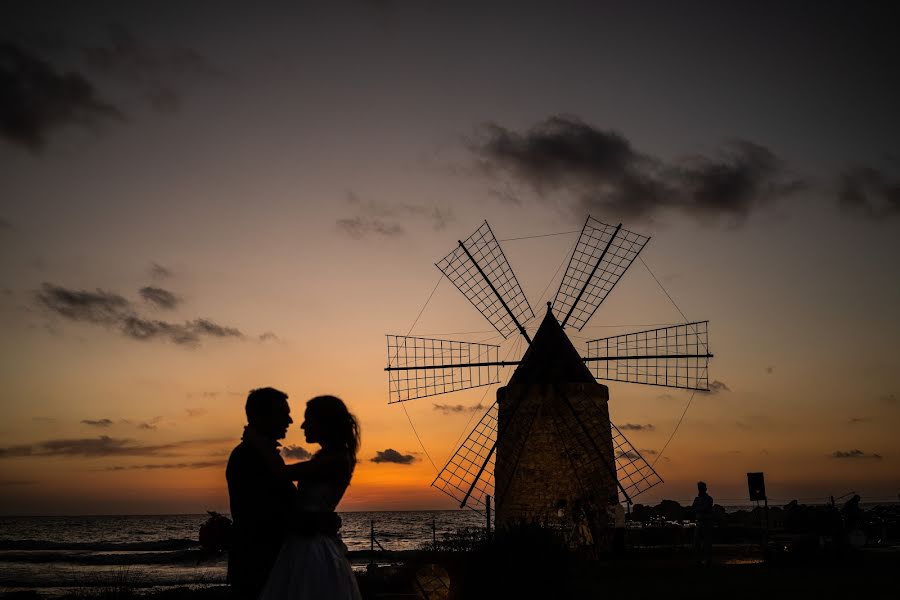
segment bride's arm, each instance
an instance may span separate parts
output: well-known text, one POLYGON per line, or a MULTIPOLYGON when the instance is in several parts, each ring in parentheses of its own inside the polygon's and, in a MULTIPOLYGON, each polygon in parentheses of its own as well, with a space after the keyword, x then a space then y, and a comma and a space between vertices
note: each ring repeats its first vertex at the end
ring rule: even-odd
POLYGON ((308 460, 291 464, 285 466, 285 472, 290 480, 295 481, 301 481, 307 479, 320 479, 334 476, 336 472, 343 471, 347 469, 346 460, 338 455, 317 455, 308 460))

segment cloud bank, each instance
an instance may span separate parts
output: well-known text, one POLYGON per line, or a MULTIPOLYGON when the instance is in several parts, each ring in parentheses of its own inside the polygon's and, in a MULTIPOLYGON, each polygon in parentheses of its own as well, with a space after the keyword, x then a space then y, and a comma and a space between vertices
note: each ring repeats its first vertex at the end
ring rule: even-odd
POLYGON ((165 289, 153 286, 145 286, 139 290, 139 294, 145 302, 157 308, 168 310, 176 308, 181 300, 173 293, 165 289))
POLYGON ((900 217, 900 179, 891 176, 879 170, 868 167, 862 167, 849 170, 841 175, 838 188, 838 203, 841 209, 846 213, 876 221, 888 218, 900 217))
POLYGON ((853 449, 846 451, 836 451, 831 454, 832 458, 839 459, 867 459, 882 460, 882 456, 876 453, 867 453, 857 449, 853 449))
POLYGON ((0 88, 3 92, 0 96, 0 137, 33 153, 37 153, 45 147, 49 135, 59 129, 72 125, 89 128, 95 128, 105 122, 123 120, 124 116, 121 111, 100 96, 94 85, 80 73, 72 71, 63 71, 22 46, 10 42, 0 41, 0 88))
POLYGON ((655 431, 655 426, 651 424, 638 424, 624 423, 626 424, 619 425, 617 429, 628 431, 655 431))
POLYGON ((382 451, 376 451, 376 455, 371 460, 371 462, 378 463, 391 463, 405 465, 409 465, 415 461, 415 456, 408 454, 403 454, 393 449, 389 448, 382 451))
POLYGON ((348 192, 346 202, 354 216, 338 219, 336 224, 339 231, 355 239, 359 239, 372 236, 386 238, 400 237, 406 234, 404 223, 411 223, 423 224, 435 231, 443 230, 453 219, 452 213, 447 209, 416 204, 364 201, 352 192, 348 192))
POLYGON ((485 124, 468 146, 477 158, 481 172, 494 179, 524 184, 545 200, 552 192, 569 212, 580 215, 590 212, 635 220, 650 220, 663 211, 676 211, 709 223, 724 219, 738 226, 755 210, 780 198, 790 196, 805 186, 799 179, 790 177, 783 161, 766 147, 739 138, 726 144, 712 157, 696 155, 669 162, 637 149, 621 133, 596 128, 575 117, 557 115, 540 122, 523 132, 516 132, 495 123, 485 124))
POLYGON ((299 460, 305 460, 311 458, 312 454, 303 447, 295 445, 290 445, 282 448, 281 453, 284 458, 299 460))
POLYGON ((140 316, 131 302, 117 294, 99 289, 95 291, 75 290, 45 282, 34 296, 38 306, 47 312, 74 321, 88 323, 114 329, 127 338, 141 341, 162 340, 186 347, 196 347, 205 339, 213 338, 222 339, 226 338, 243 339, 244 335, 236 328, 220 325, 206 318, 199 318, 181 323, 174 323, 157 319, 150 319, 140 316))
POLYGON ((459 404, 455 405, 433 403, 433 409, 444 414, 449 414, 469 412, 476 412, 484 409, 484 406, 480 403, 471 406, 467 406, 459 404))
POLYGON ((54 439, 31 444, 13 446, 0 448, 0 458, 32 456, 61 456, 93 458, 111 456, 173 456, 172 452, 183 446, 186 442, 159 445, 142 445, 130 439, 120 439, 107 436, 100 436, 96 438, 54 439))

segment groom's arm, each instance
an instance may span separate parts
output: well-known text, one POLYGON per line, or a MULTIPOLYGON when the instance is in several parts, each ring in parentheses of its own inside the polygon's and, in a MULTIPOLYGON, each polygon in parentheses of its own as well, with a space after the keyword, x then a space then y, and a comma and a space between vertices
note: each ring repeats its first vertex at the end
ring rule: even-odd
POLYGON ((296 511, 289 516, 288 528, 292 531, 301 535, 308 536, 317 534, 332 535, 336 535, 342 524, 340 516, 333 512, 296 511))

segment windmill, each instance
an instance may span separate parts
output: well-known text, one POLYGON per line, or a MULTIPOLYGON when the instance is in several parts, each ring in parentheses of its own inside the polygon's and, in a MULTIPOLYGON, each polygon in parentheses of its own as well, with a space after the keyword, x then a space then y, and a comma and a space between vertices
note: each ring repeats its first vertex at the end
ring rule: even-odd
POLYGON ((586 523, 596 542, 598 529, 605 528, 607 509, 621 501, 627 503, 663 480, 609 419, 608 388, 597 380, 634 383, 708 391, 708 321, 698 321, 588 341, 586 356, 581 357, 564 331, 567 327, 581 331, 647 243, 649 237, 587 217, 557 292, 532 339, 524 326, 536 317, 487 221, 435 265, 506 340, 518 333, 529 346, 520 360, 500 360, 500 345, 387 334, 389 402, 394 403, 499 383, 501 368, 517 366, 508 383, 497 391, 497 397, 431 484, 466 506, 478 509, 489 495, 496 499, 497 526, 522 519, 550 522, 561 518, 575 524, 586 523))

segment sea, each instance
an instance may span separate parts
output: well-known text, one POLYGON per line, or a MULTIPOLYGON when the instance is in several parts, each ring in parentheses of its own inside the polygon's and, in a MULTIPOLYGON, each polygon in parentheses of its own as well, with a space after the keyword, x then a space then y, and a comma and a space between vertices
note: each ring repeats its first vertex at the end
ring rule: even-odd
MULTIPOLYGON (((206 513, 189 515, 0 517, 0 592, 32 590, 48 598, 74 593, 94 595, 123 585, 143 591, 159 591, 175 587, 195 588, 225 584, 226 560, 225 555, 207 556, 202 552, 198 540, 199 528, 209 517, 206 513)), ((413 550, 462 529, 484 526, 484 515, 471 510, 441 511, 342 512, 341 538, 350 552, 371 549, 371 531, 382 548, 389 551, 413 550)), ((367 559, 353 559, 355 569, 364 569, 367 559)))

